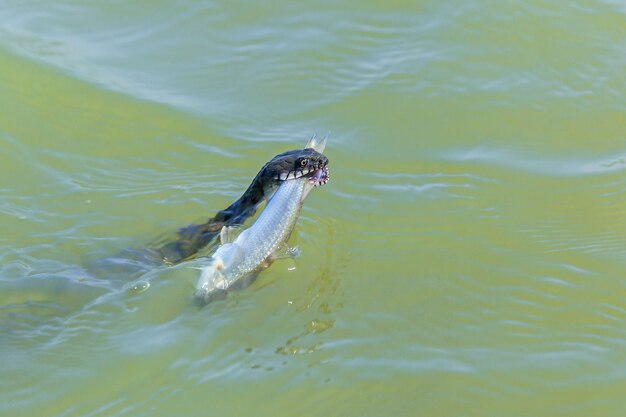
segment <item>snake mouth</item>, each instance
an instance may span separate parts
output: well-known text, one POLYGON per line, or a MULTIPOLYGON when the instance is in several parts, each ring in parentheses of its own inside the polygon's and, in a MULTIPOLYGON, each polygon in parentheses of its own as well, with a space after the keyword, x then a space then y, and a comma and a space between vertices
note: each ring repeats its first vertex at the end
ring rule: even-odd
POLYGON ((330 178, 327 166, 324 166, 311 172, 308 176, 310 182, 316 187, 325 185, 329 182, 330 178))
POLYGON ((301 170, 297 170, 291 171, 287 173, 281 173, 278 179, 281 181, 285 181, 299 178, 304 177, 309 178, 309 180, 315 187, 320 186, 327 184, 330 178, 327 166, 323 165, 319 165, 312 168, 304 168, 301 170))

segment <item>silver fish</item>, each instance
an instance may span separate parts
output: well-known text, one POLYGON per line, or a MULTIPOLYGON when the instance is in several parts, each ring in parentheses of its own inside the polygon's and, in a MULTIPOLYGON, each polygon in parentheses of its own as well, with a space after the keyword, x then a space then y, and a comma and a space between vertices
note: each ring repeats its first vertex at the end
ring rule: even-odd
MULTIPOLYGON (((223 243, 210 258, 209 264, 203 267, 200 278, 196 287, 196 296, 200 302, 205 303, 224 295, 227 290, 244 284, 248 280, 270 264, 274 257, 285 245, 296 223, 305 198, 314 187, 326 184, 329 178, 326 166, 305 176, 286 180, 280 184, 262 212, 252 226, 242 232, 233 240, 228 236, 232 229, 223 229, 221 235, 223 243)), ((322 153, 325 148, 327 137, 320 141, 314 136, 308 143, 306 147, 322 153)))

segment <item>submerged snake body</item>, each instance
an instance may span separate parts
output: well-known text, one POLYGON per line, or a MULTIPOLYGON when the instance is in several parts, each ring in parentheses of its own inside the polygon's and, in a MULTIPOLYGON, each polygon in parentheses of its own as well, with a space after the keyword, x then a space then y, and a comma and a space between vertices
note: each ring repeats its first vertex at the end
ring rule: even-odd
POLYGON ((310 148, 304 148, 285 152, 277 155, 262 167, 242 196, 225 209, 218 211, 214 217, 209 219, 206 223, 188 226, 180 230, 178 240, 165 244, 158 249, 158 253, 165 262, 172 263, 177 263, 194 255, 208 244, 218 235, 224 226, 242 225, 249 217, 254 215, 259 205, 274 192, 282 181, 298 178, 306 175, 327 165, 328 159, 322 154, 310 148))

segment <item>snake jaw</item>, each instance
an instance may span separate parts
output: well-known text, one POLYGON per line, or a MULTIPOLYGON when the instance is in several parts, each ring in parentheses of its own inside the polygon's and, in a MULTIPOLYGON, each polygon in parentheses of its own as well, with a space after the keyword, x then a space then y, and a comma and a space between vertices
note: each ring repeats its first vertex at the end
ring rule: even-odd
POLYGON ((311 177, 323 170, 323 171, 327 172, 327 168, 321 164, 311 168, 304 168, 300 170, 294 170, 287 172, 280 173, 277 179, 283 181, 295 179, 303 177, 311 177))
POLYGON ((328 169, 325 163, 321 162, 310 168, 304 168, 300 170, 293 170, 288 172, 284 172, 279 175, 278 178, 281 181, 291 180, 303 177, 306 177, 310 179, 310 181, 315 187, 320 186, 327 184, 330 178, 329 174, 328 169))

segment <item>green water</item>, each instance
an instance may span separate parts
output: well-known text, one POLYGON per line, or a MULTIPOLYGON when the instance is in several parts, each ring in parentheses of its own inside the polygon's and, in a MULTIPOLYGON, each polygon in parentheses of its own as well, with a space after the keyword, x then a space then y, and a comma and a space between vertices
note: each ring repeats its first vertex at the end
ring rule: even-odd
POLYGON ((617 1, 348 2, 270 3, 218 2, 29 1, 0 3, 0 416, 55 416, 623 416, 626 399, 626 5, 617 1), (202 221, 237 198, 260 168, 272 155, 302 146, 313 132, 333 132, 326 151, 330 161, 332 182, 309 195, 291 242, 302 250, 300 258, 275 262, 252 286, 200 310, 191 299, 198 271, 183 267, 149 267, 136 271, 97 262, 149 244, 192 222, 202 221))

